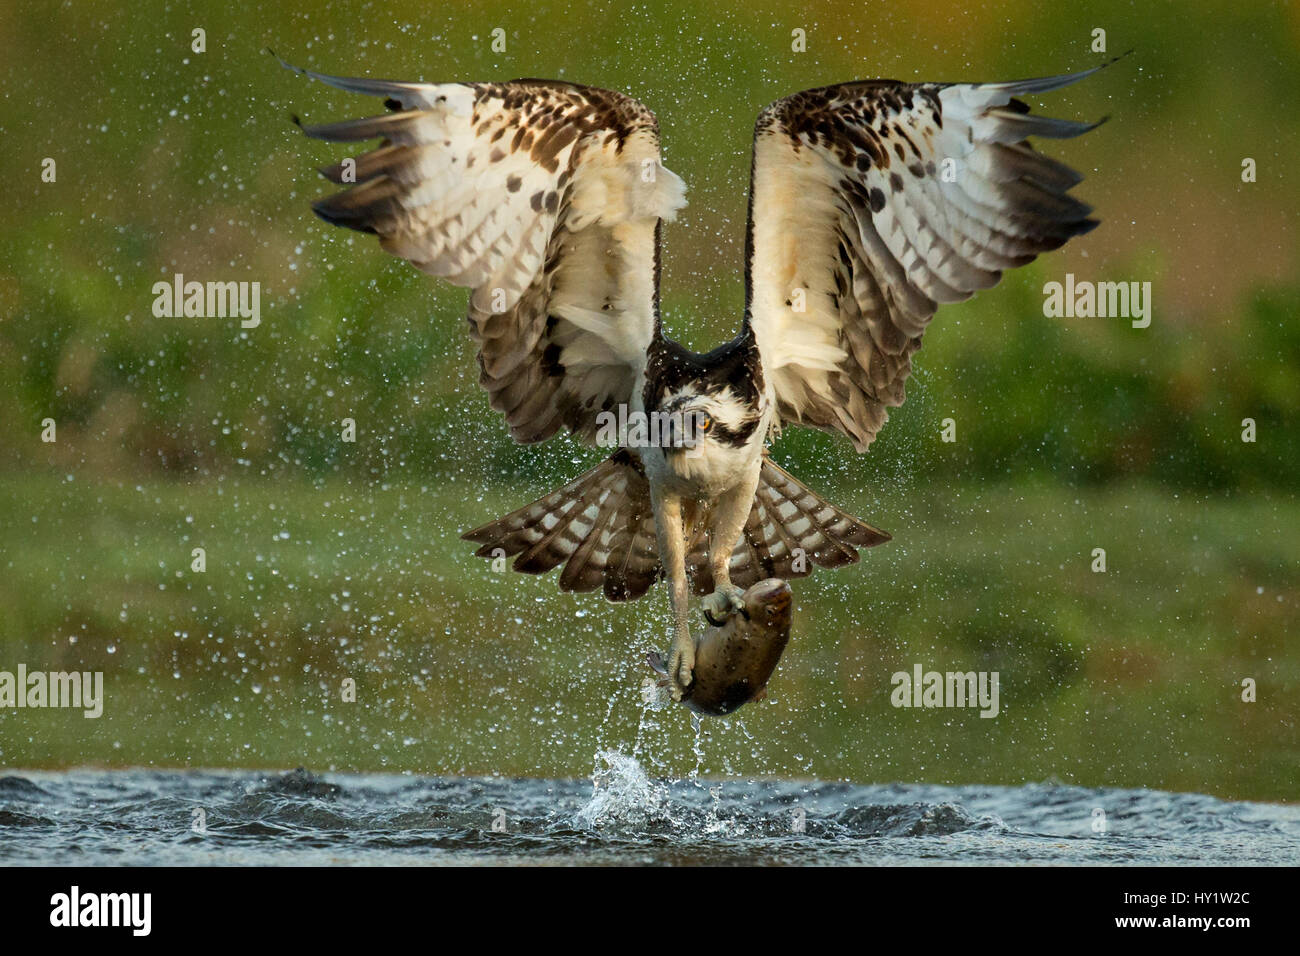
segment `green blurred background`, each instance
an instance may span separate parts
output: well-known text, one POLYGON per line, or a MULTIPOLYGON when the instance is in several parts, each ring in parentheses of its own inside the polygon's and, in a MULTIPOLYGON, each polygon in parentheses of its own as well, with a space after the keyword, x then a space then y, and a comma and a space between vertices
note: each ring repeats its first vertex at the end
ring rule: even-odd
POLYGON ((1295 800, 1300 776, 1296 462, 1300 462, 1300 273, 1297 269, 1300 9, 1289 3, 881 3, 457 4, 336 2, 287 8, 241 2, 44 4, 23 0, 0 7, 0 129, 8 175, 8 225, 0 238, 0 668, 105 670, 108 700, 101 720, 58 711, 0 711, 0 766, 225 766, 564 776, 589 774, 598 749, 634 751, 653 772, 1010 784, 1040 780, 1200 791, 1237 798, 1295 800), (327 188, 313 170, 344 154, 303 138, 291 124, 364 115, 374 104, 287 73, 263 49, 326 72, 437 80, 556 77, 629 91, 659 113, 667 164, 687 181, 690 206, 665 231, 663 307, 672 334, 701 349, 735 333, 743 305, 741 262, 752 119, 766 103, 795 90, 847 79, 1002 80, 1089 67, 1094 29, 1105 29, 1108 53, 1137 52, 1084 83, 1033 102, 1050 115, 1112 120, 1083 139, 1043 146, 1088 176, 1076 192, 1095 205, 1102 227, 936 318, 908 388, 909 398, 865 457, 826 435, 788 431, 773 452, 795 474, 895 537, 852 568, 798 582, 795 634, 765 702, 695 733, 684 710, 642 711, 643 651, 667 641, 666 595, 625 607, 559 593, 554 579, 493 573, 457 535, 550 489, 598 457, 566 439, 516 448, 481 391, 462 315, 467 297, 311 216, 308 203, 327 188), (890 708, 890 674, 912 667, 999 670, 1003 714, 890 708), (1070 272, 1082 279, 1152 282, 1155 307, 1150 329, 1118 319, 1045 319, 1041 286, 1070 272), (262 324, 152 316, 152 284, 174 276, 262 283, 262 324), (358 681, 357 703, 338 701, 345 676, 358 681), (189 570, 193 547, 207 549, 207 573, 189 570), (940 421, 957 421, 958 442, 939 442, 940 421), (1093 548, 1107 550, 1107 573, 1091 572, 1093 548), (44 418, 56 419, 58 442, 39 440, 44 418), (358 423, 356 444, 339 440, 346 417, 358 423), (206 30, 207 52, 190 51, 193 28, 206 30), (40 181, 44 158, 57 161, 57 182, 40 181), (1255 419, 1259 440, 1242 442, 1242 419, 1255 419), (1244 678, 1258 682, 1258 701, 1241 701, 1244 678), (1256 160, 1258 181, 1242 183, 1244 158, 1256 160), (791 51, 793 29, 806 30, 807 52, 791 51))

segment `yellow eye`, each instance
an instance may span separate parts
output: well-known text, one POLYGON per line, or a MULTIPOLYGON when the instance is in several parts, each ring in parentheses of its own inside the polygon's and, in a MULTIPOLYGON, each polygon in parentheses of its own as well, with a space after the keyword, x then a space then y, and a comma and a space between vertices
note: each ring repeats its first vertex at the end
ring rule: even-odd
POLYGON ((698 422, 701 432, 707 433, 713 427, 713 419, 707 413, 700 413, 698 422))

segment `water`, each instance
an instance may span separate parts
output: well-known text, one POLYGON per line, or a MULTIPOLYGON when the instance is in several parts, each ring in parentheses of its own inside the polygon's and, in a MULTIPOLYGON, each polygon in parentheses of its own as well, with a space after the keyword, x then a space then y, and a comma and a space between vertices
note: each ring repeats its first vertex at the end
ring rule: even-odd
POLYGON ((32 772, 0 777, 0 863, 99 865, 398 864, 1024 864, 1219 864, 1292 865, 1300 863, 1300 807, 1224 801, 1202 795, 1050 785, 1003 787, 853 784, 764 780, 651 781, 633 758, 614 752, 600 754, 592 781, 441 778, 383 775, 260 774, 225 771, 106 771, 32 772), (1105 833, 1094 832, 1097 808, 1105 813, 1105 833))

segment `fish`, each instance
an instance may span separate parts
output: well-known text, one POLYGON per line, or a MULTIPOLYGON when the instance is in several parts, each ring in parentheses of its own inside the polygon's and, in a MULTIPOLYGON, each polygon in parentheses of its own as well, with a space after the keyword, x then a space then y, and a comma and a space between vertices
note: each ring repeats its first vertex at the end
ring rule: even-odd
MULTIPOLYGON (((699 715, 720 716, 730 714, 747 702, 764 699, 768 682, 789 641, 792 609, 792 592, 788 582, 779 578, 769 578, 752 585, 743 595, 744 608, 732 615, 722 624, 709 627, 696 640, 693 679, 680 702, 699 715)), ((658 682, 659 687, 667 687, 667 668, 662 654, 652 651, 647 655, 647 664, 664 679, 658 682)))

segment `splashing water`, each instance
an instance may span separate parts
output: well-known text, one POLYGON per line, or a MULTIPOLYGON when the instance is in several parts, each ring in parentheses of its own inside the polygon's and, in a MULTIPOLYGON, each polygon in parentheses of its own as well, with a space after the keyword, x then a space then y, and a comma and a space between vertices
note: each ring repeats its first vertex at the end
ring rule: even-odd
POLYGON ((606 750, 596 755, 597 765, 592 777, 592 795, 590 801, 576 813, 576 821, 582 826, 594 828, 629 826, 645 828, 657 823, 672 822, 669 812, 670 802, 666 787, 652 783, 636 759, 616 751, 606 750))
POLYGON ((1019 787, 953 787, 933 785, 875 785, 767 780, 657 782, 634 757, 608 749, 599 753, 592 780, 485 779, 333 774, 324 779, 304 772, 268 777, 236 772, 114 771, 34 772, 0 778, 0 862, 169 865, 448 864, 554 862, 606 864, 1026 864, 1294 865, 1300 862, 1300 807, 1223 801, 1201 795, 1037 784, 1019 787), (1103 810, 1106 826, 1097 830, 1097 810, 1103 810))

